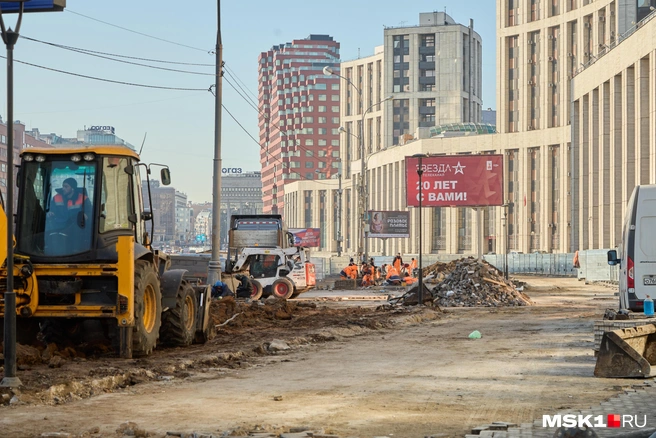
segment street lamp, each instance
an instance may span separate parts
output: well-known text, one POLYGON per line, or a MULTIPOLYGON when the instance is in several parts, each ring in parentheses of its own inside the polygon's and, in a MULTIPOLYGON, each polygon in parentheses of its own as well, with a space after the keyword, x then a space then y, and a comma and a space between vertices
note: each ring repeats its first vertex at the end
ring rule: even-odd
POLYGON ((423 305, 423 276, 422 253, 423 238, 422 237, 422 211, 423 191, 422 178, 423 172, 422 159, 428 156, 424 154, 414 154, 412 158, 418 158, 418 164, 417 171, 419 182, 419 215, 418 219, 419 235, 418 262, 418 291, 417 295, 418 301, 418 305, 423 305))
POLYGON ((510 205, 510 203, 506 203, 501 205, 504 209, 505 234, 505 240, 504 244, 505 248, 504 253, 505 253, 504 276, 505 280, 508 280, 508 274, 509 276, 508 267, 508 259, 509 239, 509 235, 508 212, 508 208, 510 205))

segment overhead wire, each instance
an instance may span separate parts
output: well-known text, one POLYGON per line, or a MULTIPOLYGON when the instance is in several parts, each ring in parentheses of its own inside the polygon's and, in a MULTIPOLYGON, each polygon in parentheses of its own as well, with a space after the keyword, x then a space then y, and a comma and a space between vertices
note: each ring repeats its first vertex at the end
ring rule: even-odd
POLYGON ((172 41, 157 37, 144 33, 132 30, 122 26, 117 25, 101 20, 79 13, 67 8, 65 11, 103 24, 133 33, 167 43, 191 49, 206 52, 208 51, 206 50, 172 41))
MULTIPOLYGON (((209 91, 209 88, 194 88, 172 87, 161 86, 145 84, 141 84, 107 79, 76 73, 66 71, 27 62, 18 60, 13 60, 16 62, 34 67, 69 75, 94 80, 111 83, 145 88, 169 90, 182 91, 209 91)), ((0 55, 0 58, 6 59, 6 57, 0 55)))

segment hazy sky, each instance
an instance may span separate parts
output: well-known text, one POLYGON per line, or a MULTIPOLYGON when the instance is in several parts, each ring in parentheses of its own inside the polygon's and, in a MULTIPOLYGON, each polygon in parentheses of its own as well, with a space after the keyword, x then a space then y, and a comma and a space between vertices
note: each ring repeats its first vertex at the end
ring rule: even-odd
MULTIPOLYGON (((96 125, 114 126, 118 136, 139 148, 147 132, 142 158, 146 162, 166 163, 171 167, 173 185, 195 202, 211 201, 214 148, 214 97, 208 90, 214 83, 214 55, 217 27, 217 1, 123 0, 67 0, 67 11, 56 13, 32 13, 24 16, 20 31, 21 38, 14 48, 14 116, 30 129, 37 128, 43 133, 52 133, 75 138, 77 130, 96 125), (53 45, 66 46, 77 50, 68 50, 53 45)), ((242 86, 241 93, 254 101, 257 94, 257 56, 274 45, 304 38, 311 34, 328 34, 341 43, 341 59, 349 60, 372 54, 375 46, 383 45, 383 26, 418 26, 419 12, 446 11, 457 22, 467 25, 472 18, 475 29, 483 38, 483 108, 495 108, 495 2, 491 0, 396 1, 386 0, 344 0, 292 2, 277 2, 261 0, 223 0, 221 4, 221 31, 227 72, 223 84, 223 104, 246 130, 248 135, 224 110, 222 128, 222 167, 240 167, 246 170, 260 170, 257 120, 257 111, 231 87, 242 86)), ((0 113, 6 121, 6 68, 0 68, 0 113)), ((4 15, 5 26, 15 28, 17 15, 4 15)), ((0 49, 3 59, 7 51, 0 49)))

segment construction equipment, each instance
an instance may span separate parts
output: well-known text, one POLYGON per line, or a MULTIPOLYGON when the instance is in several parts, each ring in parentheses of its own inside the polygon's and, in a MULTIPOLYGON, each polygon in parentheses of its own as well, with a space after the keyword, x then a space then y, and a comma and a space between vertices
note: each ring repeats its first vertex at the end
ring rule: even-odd
MULTIPOLYGON (((213 325, 209 323, 210 290, 208 286, 194 286, 186 281, 184 269, 170 270, 170 257, 152 247, 146 223, 154 230, 154 215, 145 208, 142 192, 142 176, 148 185, 147 194, 150 199, 149 177, 152 165, 143 164, 136 152, 124 146, 92 146, 23 149, 18 180, 20 194, 16 214, 14 271, 19 340, 33 338, 44 320, 55 321, 66 331, 85 321, 98 321, 108 333, 116 333, 121 357, 146 356, 160 343, 183 346, 196 342, 204 342, 211 336, 213 325)), ((0 299, 5 297, 7 274, 6 263, 0 269, 0 299)), ((163 185, 171 184, 168 166, 161 169, 161 181, 163 185)), ((8 229, 4 210, 0 215, 0 235, 8 229)), ((6 260, 6 244, 0 243, 0 260, 6 260)), ((0 314, 4 313, 4 298, 0 302, 0 314)))
POLYGON ((274 214, 264 215, 233 215, 230 222, 228 257, 225 271, 222 276, 222 281, 228 284, 233 290, 237 289, 238 277, 243 281, 242 275, 250 275, 251 290, 250 299, 258 299, 264 295, 272 294, 278 298, 287 299, 311 289, 316 285, 315 266, 310 261, 308 248, 294 246, 294 236, 285 229, 281 215, 274 214))
POLYGON ((647 324, 640 326, 605 332, 601 342, 594 373, 595 377, 620 378, 646 378, 656 376, 656 324, 647 324))

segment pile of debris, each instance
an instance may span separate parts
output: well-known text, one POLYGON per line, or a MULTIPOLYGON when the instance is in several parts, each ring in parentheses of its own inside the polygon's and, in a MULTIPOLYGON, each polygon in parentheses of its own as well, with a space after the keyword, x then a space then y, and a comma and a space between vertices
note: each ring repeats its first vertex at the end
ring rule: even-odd
POLYGON ((512 306, 524 306, 532 304, 529 298, 516 287, 514 283, 505 279, 502 272, 485 261, 481 261, 472 257, 460 259, 446 263, 438 262, 423 269, 424 283, 431 292, 434 303, 441 307, 471 307, 480 306, 489 307, 512 306))

